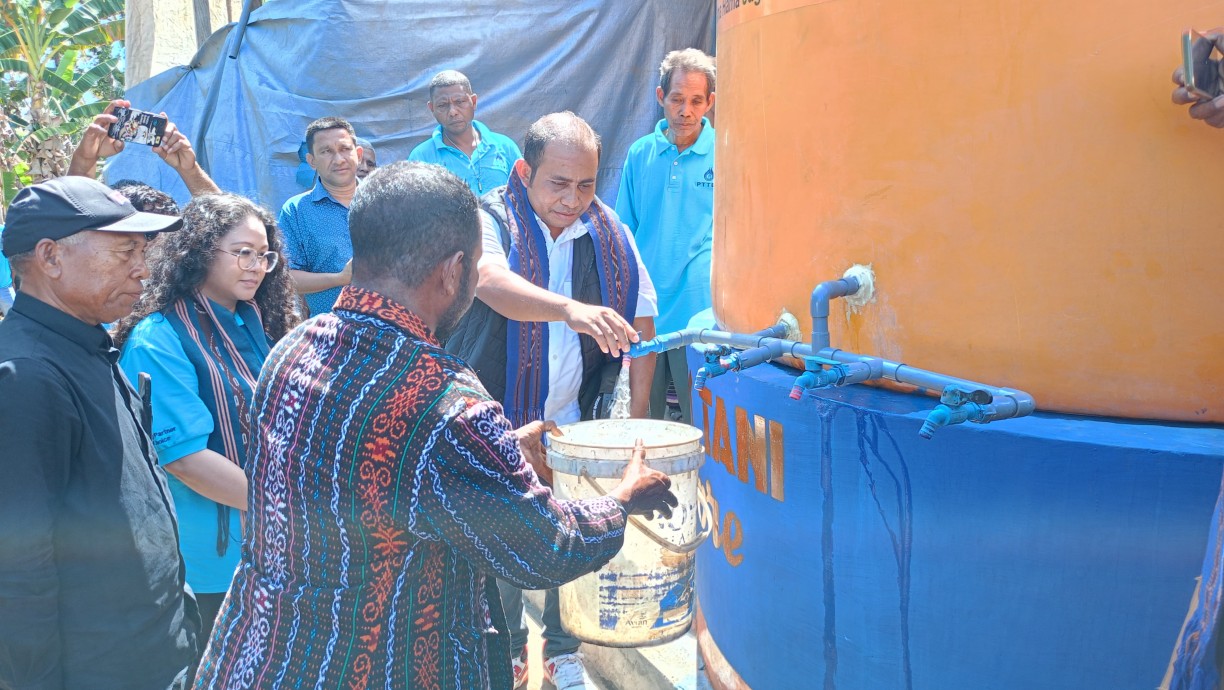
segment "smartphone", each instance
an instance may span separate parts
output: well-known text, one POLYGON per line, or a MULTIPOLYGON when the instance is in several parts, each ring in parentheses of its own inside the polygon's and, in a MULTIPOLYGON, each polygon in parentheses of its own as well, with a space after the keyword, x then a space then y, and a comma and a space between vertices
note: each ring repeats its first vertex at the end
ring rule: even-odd
POLYGON ((156 147, 160 145, 164 136, 167 123, 166 118, 140 110, 122 107, 116 107, 112 114, 119 119, 108 128, 108 135, 113 139, 156 147))
POLYGON ((1215 46, 1212 40, 1195 31, 1188 31, 1183 34, 1182 41, 1184 84, 1187 92, 1199 99, 1212 99, 1219 94, 1219 73, 1212 61, 1215 46))

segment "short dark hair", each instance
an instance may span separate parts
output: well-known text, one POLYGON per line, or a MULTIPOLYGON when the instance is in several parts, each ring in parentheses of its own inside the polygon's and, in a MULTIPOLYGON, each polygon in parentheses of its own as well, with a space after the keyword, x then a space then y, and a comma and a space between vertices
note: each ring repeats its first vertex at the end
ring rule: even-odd
POLYGON ((178 205, 171 196, 146 184, 133 179, 123 179, 110 186, 130 201, 137 211, 146 212, 170 216, 181 216, 181 211, 178 205))
POLYGON ((534 180, 535 173, 547 145, 554 142, 577 144, 595 149, 598 160, 601 156, 602 150, 601 138, 586 121, 570 111, 564 111, 543 116, 534 122, 528 129, 524 138, 523 159, 532 170, 530 179, 534 180))
POLYGON ((417 162, 401 161, 377 169, 359 186, 350 206, 348 219, 353 251, 354 272, 358 278, 389 278, 412 288, 420 285, 438 264, 460 251, 472 255, 480 241, 481 231, 477 200, 465 182, 441 166, 417 162))
POLYGON ((313 146, 315 135, 319 132, 334 129, 343 129, 348 133, 355 144, 357 138, 353 126, 345 119, 340 117, 331 116, 317 119, 307 125, 306 136, 307 152, 313 155, 313 146))
POLYGON ((432 101, 434 94, 437 89, 458 85, 463 87, 467 94, 472 94, 473 92, 470 82, 467 76, 456 70, 445 70, 435 75, 430 81, 429 90, 430 101, 432 101))

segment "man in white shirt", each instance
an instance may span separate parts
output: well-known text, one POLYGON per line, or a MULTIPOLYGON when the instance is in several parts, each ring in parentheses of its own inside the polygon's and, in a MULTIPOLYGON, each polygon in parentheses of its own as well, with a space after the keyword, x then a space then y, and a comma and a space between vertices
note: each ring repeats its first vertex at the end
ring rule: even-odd
MULTIPOLYGON (((484 239, 476 301, 445 346, 471 364, 492 397, 502 401, 506 416, 517 424, 550 419, 561 425, 593 417, 595 400, 619 370, 619 358, 638 337, 653 338, 657 303, 654 288, 632 237, 613 210, 595 196, 600 150, 600 138, 584 120, 569 112, 545 116, 530 126, 523 144, 524 157, 514 165, 508 184, 487 194, 481 201, 484 239)), ((555 589, 546 593, 544 624, 546 676, 560 690, 588 687, 589 681, 577 650, 580 643, 561 627, 555 589)), ((522 592, 500 581, 503 603, 512 632, 512 648, 523 652, 514 660, 515 689, 527 684, 526 628, 522 620, 522 592)), ((630 370, 631 415, 646 418, 655 361, 649 357, 635 360, 630 370)))

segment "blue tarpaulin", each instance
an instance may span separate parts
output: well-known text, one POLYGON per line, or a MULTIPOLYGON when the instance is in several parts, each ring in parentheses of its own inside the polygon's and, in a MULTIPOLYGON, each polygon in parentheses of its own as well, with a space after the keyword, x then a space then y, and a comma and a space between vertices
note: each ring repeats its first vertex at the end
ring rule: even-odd
MULTIPOLYGON (((168 70, 126 90, 134 108, 166 112, 206 155, 209 171, 222 189, 255 198, 276 211, 287 198, 306 189, 295 178, 306 124, 320 116, 339 115, 351 121, 359 135, 374 142, 380 165, 406 158, 412 147, 429 136, 436 125, 426 107, 429 79, 444 68, 464 71, 479 96, 477 119, 520 142, 528 125, 543 114, 570 109, 587 120, 603 138, 599 191, 611 203, 627 146, 650 131, 662 114, 654 95, 660 59, 670 50, 695 46, 713 54, 714 4, 706 0, 652 0, 645 2, 608 2, 600 0, 428 2, 424 0, 277 0, 254 10, 234 60, 235 25, 226 26, 211 36, 189 65, 168 70), (203 116, 215 88, 212 118, 203 116)), ((106 165, 106 180, 136 178, 168 192, 182 202, 189 197, 177 175, 144 147, 130 146, 106 165)))

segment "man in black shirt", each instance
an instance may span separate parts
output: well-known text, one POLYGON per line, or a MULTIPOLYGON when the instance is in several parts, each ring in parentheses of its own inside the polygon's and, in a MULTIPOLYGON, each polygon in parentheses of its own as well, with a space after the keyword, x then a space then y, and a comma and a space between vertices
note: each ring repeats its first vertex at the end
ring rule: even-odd
POLYGON ((0 323, 0 552, 0 687, 29 688, 163 689, 181 687, 194 654, 200 618, 185 582, 173 506, 149 439, 142 400, 115 364, 119 354, 101 325, 128 314, 148 274, 144 254, 149 233, 178 230, 180 218, 137 212, 122 195, 87 177, 65 177, 22 189, 9 208, 2 246, 20 285, 11 314, 0 323))

